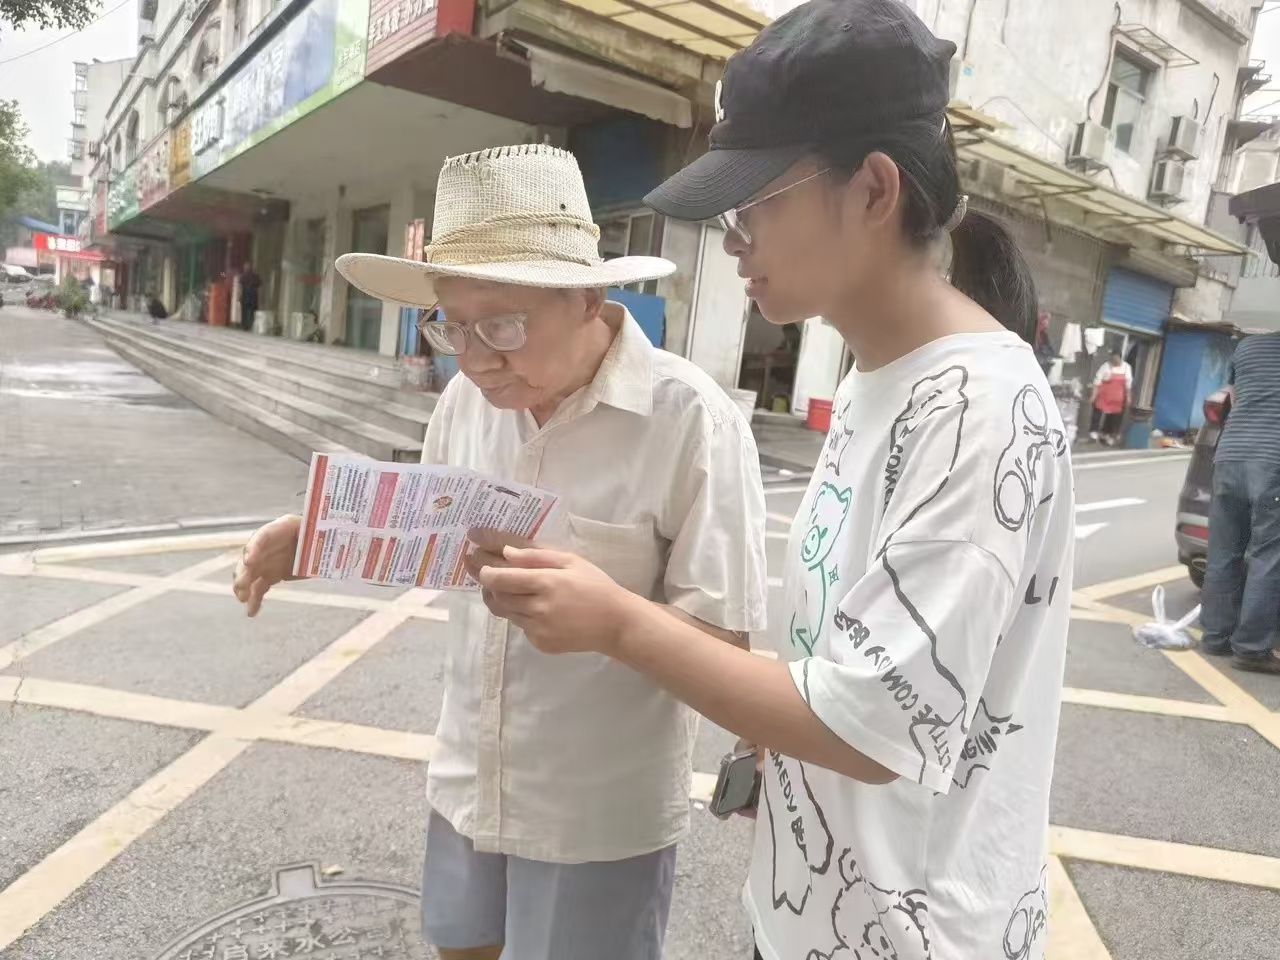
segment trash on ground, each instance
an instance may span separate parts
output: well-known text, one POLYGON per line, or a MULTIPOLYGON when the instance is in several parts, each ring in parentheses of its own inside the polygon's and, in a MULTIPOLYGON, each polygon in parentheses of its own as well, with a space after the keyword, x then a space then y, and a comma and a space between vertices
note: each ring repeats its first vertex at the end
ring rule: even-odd
POLYGON ((1178 621, 1169 621, 1166 617, 1164 586, 1156 586, 1152 595, 1152 603, 1155 620, 1133 628, 1134 639, 1143 646, 1154 649, 1165 649, 1185 650, 1196 646, 1196 639, 1189 634, 1188 629, 1199 617, 1201 606, 1197 605, 1178 621))

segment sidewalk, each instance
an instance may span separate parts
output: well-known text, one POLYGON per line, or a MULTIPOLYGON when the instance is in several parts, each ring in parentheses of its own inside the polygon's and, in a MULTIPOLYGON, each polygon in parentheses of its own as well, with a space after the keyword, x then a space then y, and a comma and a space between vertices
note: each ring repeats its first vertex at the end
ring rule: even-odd
POLYGON ((142 528, 186 529, 238 525, 287 512, 295 506, 306 484, 306 465, 203 412, 118 358, 88 326, 48 313, 9 306, 0 315, 0 511, 0 549, 19 542, 55 540, 111 531, 140 533, 142 528))

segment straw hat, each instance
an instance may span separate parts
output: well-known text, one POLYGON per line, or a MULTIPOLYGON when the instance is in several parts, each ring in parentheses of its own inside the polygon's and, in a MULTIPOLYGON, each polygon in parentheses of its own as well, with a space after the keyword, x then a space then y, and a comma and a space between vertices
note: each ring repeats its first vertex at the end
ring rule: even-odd
POLYGON ((424 261, 360 253, 339 256, 336 267, 353 285, 373 297, 410 306, 433 306, 436 302, 435 277, 452 276, 546 288, 588 288, 616 286, 668 276, 676 266, 661 258, 632 256, 604 261, 598 253, 599 228, 593 223, 583 180, 574 156, 566 151, 543 145, 521 145, 486 150, 446 160, 439 176, 431 243, 424 248, 424 261))

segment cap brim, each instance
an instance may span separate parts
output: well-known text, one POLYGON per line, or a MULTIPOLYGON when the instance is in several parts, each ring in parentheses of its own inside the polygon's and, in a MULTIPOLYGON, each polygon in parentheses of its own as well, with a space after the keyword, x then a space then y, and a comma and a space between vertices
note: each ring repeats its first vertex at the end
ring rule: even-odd
POLYGON ((680 220, 696 221, 715 217, 747 201, 806 155, 808 151, 803 145, 771 148, 739 149, 713 149, 674 175, 644 198, 644 202, 659 213, 680 220))

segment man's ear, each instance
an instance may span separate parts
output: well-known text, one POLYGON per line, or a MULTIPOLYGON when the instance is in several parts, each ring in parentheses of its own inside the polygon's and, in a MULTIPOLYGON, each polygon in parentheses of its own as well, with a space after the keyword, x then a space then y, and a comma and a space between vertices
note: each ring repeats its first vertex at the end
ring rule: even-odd
POLYGON ((903 189, 901 172, 895 162, 888 155, 877 151, 868 155, 857 173, 865 198, 864 218, 869 226, 879 227, 891 221, 895 215, 903 189))
POLYGON ((584 318, 592 321, 601 315, 606 300, 607 293, 605 288, 589 288, 581 291, 584 303, 584 318))

